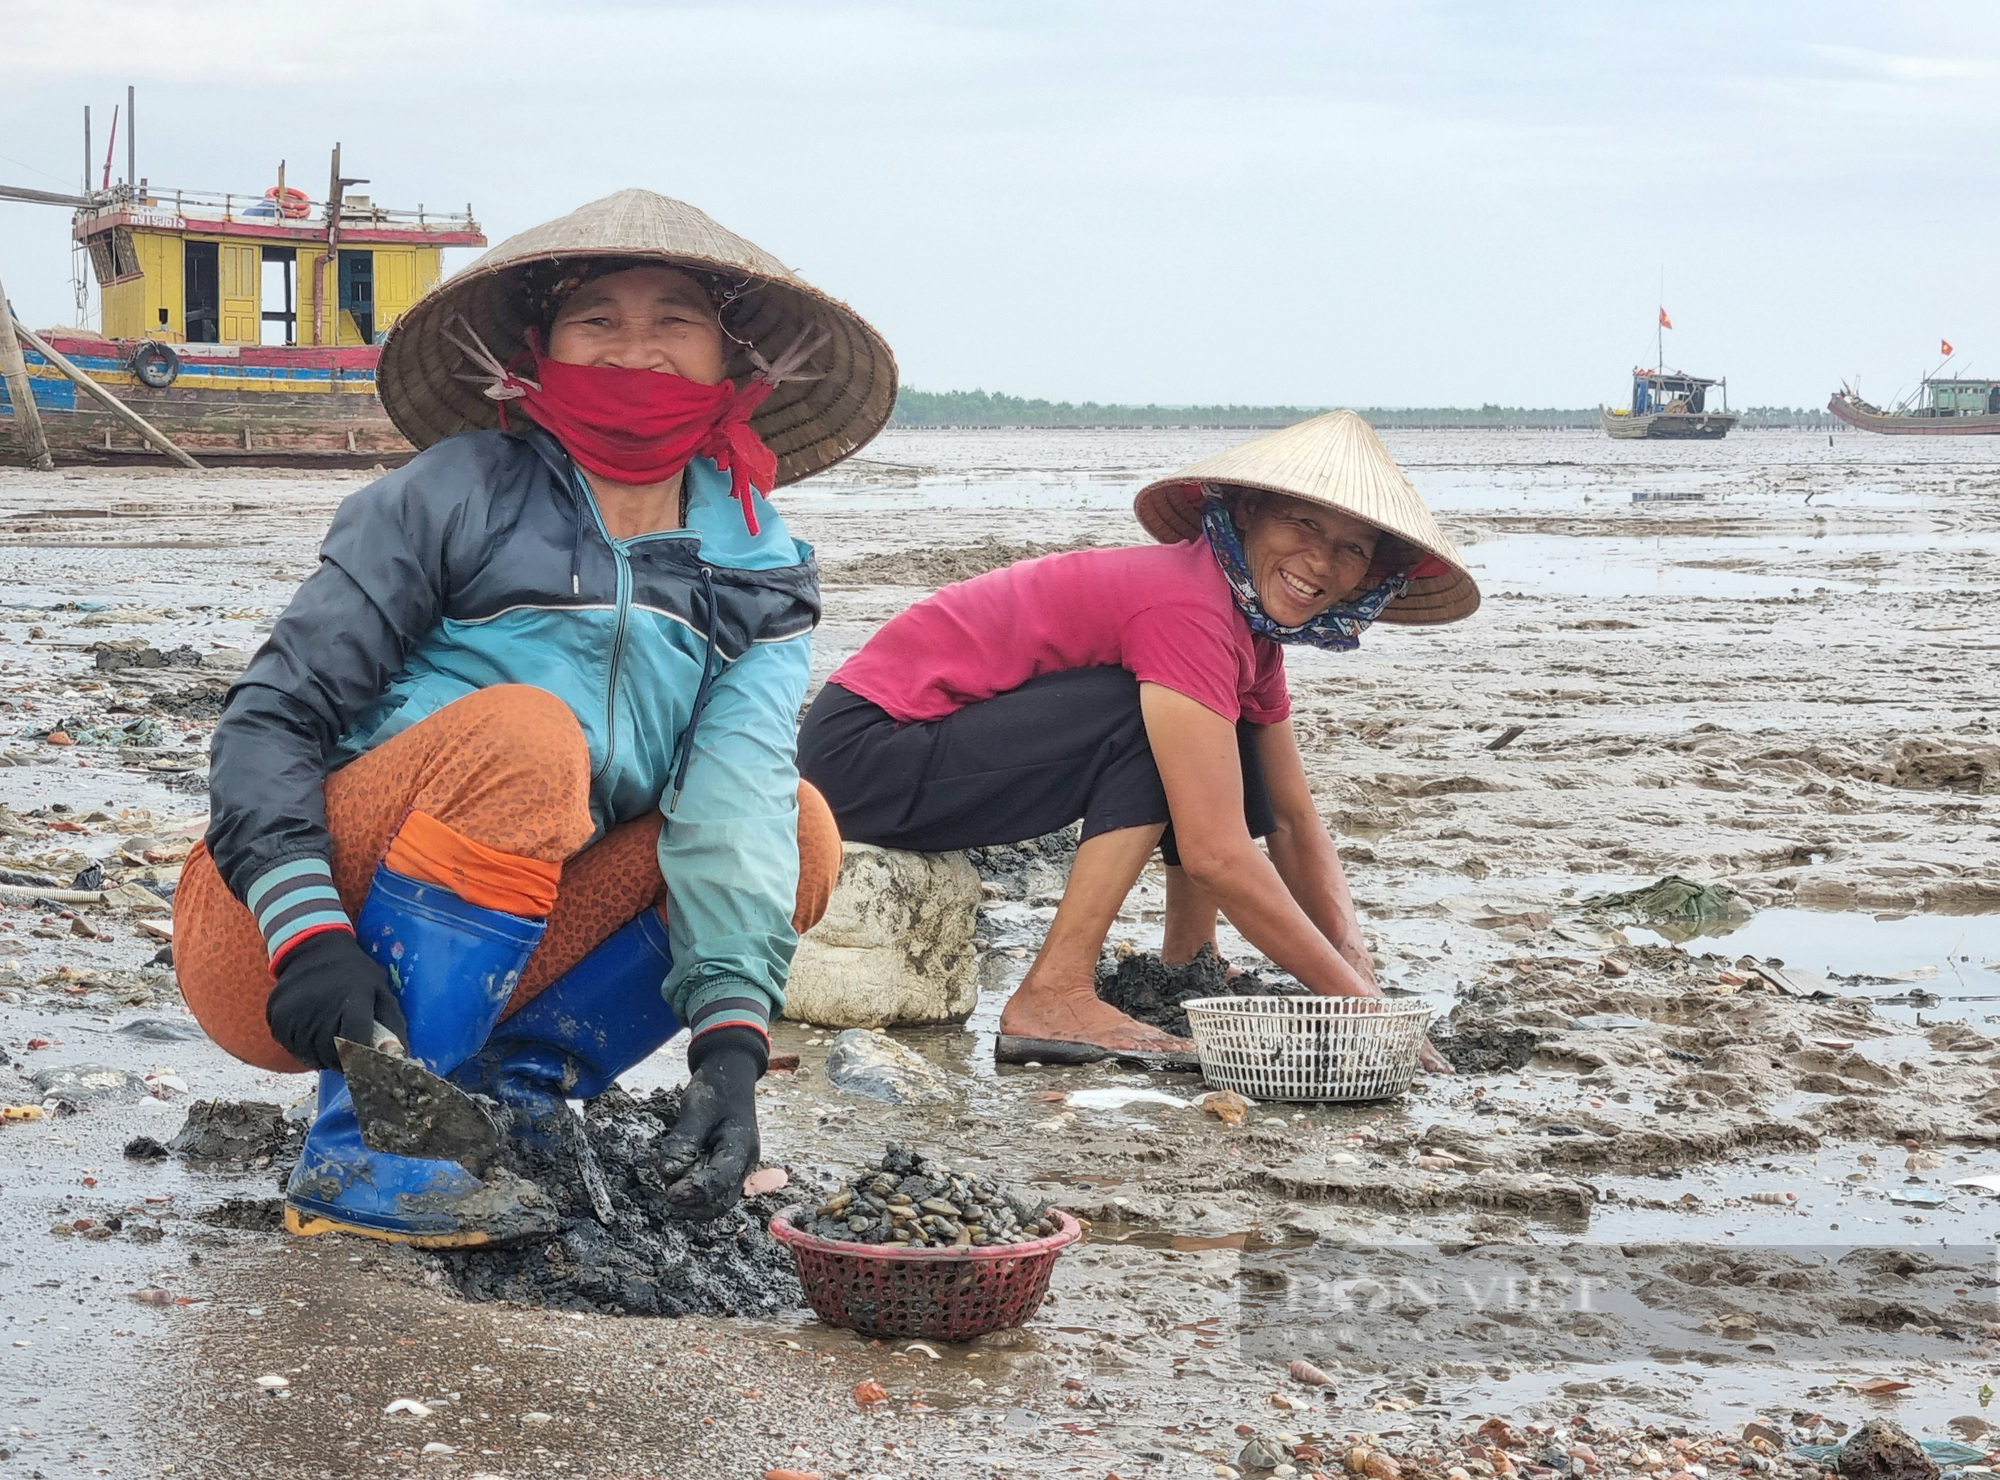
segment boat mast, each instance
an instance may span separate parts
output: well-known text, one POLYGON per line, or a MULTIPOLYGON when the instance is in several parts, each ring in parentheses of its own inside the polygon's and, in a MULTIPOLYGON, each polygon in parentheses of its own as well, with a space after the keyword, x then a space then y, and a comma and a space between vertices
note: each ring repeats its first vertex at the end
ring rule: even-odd
POLYGON ((1663 345, 1664 315, 1664 265, 1660 271, 1659 299, 1656 308, 1656 374, 1662 372, 1664 367, 1663 345))

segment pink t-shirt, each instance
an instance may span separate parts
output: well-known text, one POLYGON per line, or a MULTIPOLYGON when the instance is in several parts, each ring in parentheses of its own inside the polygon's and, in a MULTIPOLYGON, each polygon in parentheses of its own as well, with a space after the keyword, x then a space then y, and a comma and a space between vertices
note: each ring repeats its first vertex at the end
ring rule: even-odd
POLYGON ((1253 635, 1204 539, 1178 544, 1090 549, 1027 560, 942 589, 890 620, 830 680, 880 707, 900 721, 937 720, 1045 674, 1092 666, 1123 666, 1143 682, 1157 683, 1192 698, 1231 721, 1279 723, 1291 713, 1282 652, 1277 643, 1253 635))

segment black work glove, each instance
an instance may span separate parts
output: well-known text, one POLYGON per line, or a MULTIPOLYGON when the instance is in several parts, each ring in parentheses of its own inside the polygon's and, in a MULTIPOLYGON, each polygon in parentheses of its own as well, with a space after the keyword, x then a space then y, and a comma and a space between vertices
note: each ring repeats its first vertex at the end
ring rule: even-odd
POLYGON ((363 949, 354 935, 346 930, 328 930, 312 936, 291 949, 279 964, 276 986, 267 1000, 266 1019, 274 1038, 297 1059, 313 1068, 339 1071, 341 1065, 335 1046, 336 1037, 372 1045, 377 1022, 407 1043, 407 1021, 382 969, 363 949))
POLYGON ((760 1150, 754 1091, 769 1059, 764 1036, 745 1026, 728 1026, 698 1035, 688 1049, 693 1077, 683 1097, 681 1117, 656 1150, 658 1170, 666 1184, 666 1212, 675 1218, 705 1222, 723 1215, 741 1199, 743 1181, 758 1161, 760 1150))

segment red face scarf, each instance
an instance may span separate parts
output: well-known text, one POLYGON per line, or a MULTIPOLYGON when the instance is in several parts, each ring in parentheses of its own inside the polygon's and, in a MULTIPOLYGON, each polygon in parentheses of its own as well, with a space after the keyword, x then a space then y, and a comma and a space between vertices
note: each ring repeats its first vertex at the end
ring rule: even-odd
MULTIPOLYGON (((516 399, 587 470, 626 485, 660 483, 683 469, 696 456, 708 457, 732 476, 732 495, 739 501, 749 533, 759 534, 753 489, 768 493, 774 487, 777 459, 748 422, 775 386, 758 377, 740 389, 727 379, 710 387, 677 375, 648 370, 574 364, 549 359, 531 345, 534 381, 514 372, 506 380, 516 399)), ((502 422, 505 426, 506 400, 501 401, 502 422)))

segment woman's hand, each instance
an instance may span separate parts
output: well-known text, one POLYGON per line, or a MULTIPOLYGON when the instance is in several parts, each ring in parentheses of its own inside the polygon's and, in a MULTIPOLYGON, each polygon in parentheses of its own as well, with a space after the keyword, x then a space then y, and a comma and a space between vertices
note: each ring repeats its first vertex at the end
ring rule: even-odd
POLYGON ((727 1212, 741 1197, 745 1177, 757 1163, 760 1147, 754 1091, 768 1059, 759 1034, 746 1027, 730 1026, 699 1036, 689 1050, 694 1076, 683 1095, 682 1112, 672 1131, 660 1142, 655 1153, 656 1166, 665 1182, 668 1215, 693 1222, 708 1222, 727 1212))
POLYGON ((266 1001, 266 1020, 274 1039, 308 1068, 337 1071, 342 1068, 337 1046, 339 1039, 373 1045, 377 1023, 405 1043, 409 1033, 404 1014, 382 968, 367 953, 351 930, 325 930, 298 943, 280 960, 276 985, 266 1001))

